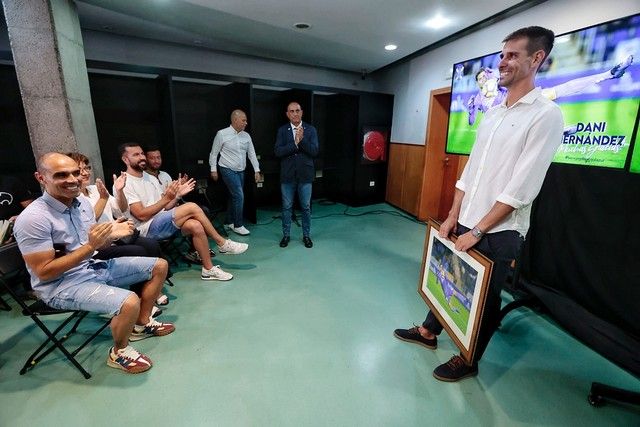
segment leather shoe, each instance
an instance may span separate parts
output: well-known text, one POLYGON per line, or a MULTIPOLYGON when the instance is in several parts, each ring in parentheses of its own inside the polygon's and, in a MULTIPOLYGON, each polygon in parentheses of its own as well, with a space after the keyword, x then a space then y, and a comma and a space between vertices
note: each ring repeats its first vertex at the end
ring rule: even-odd
POLYGON ((288 236, 283 236, 283 237, 280 242, 279 245, 281 248, 284 248, 288 246, 290 239, 290 237, 288 236))
POLYGON ((304 236, 303 239, 304 246, 307 248, 311 248, 313 247, 313 243, 311 239, 307 236, 304 236))

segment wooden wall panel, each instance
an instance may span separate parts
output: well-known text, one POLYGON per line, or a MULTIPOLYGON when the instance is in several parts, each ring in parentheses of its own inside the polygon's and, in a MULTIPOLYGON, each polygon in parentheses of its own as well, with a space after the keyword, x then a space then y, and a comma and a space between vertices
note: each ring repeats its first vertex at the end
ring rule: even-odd
POLYGON ((417 216, 419 200, 421 193, 424 164, 424 151, 425 147, 421 145, 405 145, 406 152, 405 167, 403 193, 403 209, 412 214, 417 216))
POLYGON ((386 201, 391 204, 416 216, 420 195, 424 165, 424 146, 411 144, 391 143, 390 150, 387 181, 386 201))
POLYGON ((404 145, 398 144, 390 144, 389 151, 389 159, 387 180, 385 200, 389 203, 400 208, 402 204, 403 178, 405 171, 405 163, 406 153, 404 149, 404 145))

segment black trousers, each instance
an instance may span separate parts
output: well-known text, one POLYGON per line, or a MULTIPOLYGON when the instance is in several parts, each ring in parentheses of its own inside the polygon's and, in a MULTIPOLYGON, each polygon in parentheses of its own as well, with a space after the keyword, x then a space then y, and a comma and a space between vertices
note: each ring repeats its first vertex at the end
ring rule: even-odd
POLYGON ((161 257, 161 252, 159 244, 156 240, 140 236, 131 244, 114 244, 107 248, 102 249, 98 251, 94 258, 103 260, 128 256, 157 257, 161 257))
MULTIPOLYGON (((487 294, 484 311, 480 323, 479 335, 477 340, 473 363, 477 363, 481 358, 493 334, 499 326, 501 303, 500 293, 508 276, 512 260, 517 258, 522 247, 524 240, 516 231, 510 230, 487 234, 473 247, 494 262, 492 273, 487 294)), ((435 315, 430 310, 422 326, 437 336, 442 332, 443 328, 435 315)), ((458 223, 456 232, 460 236, 470 230, 458 223)))

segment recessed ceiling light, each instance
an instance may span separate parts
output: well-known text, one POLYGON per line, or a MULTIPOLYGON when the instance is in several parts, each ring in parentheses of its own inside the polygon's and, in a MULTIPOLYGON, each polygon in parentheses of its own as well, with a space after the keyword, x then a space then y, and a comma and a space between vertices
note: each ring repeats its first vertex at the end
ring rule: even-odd
POLYGON ((443 28, 447 26, 451 23, 450 19, 443 16, 442 14, 438 13, 433 17, 429 19, 425 22, 425 26, 432 29, 439 29, 443 28))
POLYGON ((196 39, 197 40, 193 40, 193 43, 196 45, 202 45, 203 41, 202 43, 202 40, 196 39))
POLYGON ((293 25, 294 28, 302 30, 306 30, 311 28, 311 24, 302 22, 300 22, 298 23, 293 24, 293 25))
POLYGON ((397 49, 397 45, 393 44, 389 44, 384 47, 386 51, 392 51, 397 49))

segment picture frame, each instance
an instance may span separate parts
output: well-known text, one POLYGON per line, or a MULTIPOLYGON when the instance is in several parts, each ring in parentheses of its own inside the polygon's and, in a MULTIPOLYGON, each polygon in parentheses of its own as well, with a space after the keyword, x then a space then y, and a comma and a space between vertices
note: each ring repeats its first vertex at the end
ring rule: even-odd
POLYGON ((387 148, 389 144, 389 128, 377 126, 364 125, 362 129, 361 152, 361 164, 368 164, 383 163, 387 161, 387 148))
POLYGON ((451 234, 448 240, 438 236, 440 225, 436 220, 428 219, 418 292, 442 325, 444 329, 460 350, 460 354, 467 363, 472 363, 476 347, 480 324, 493 266, 493 262, 475 249, 469 249, 466 253, 455 250, 456 235, 451 234))

